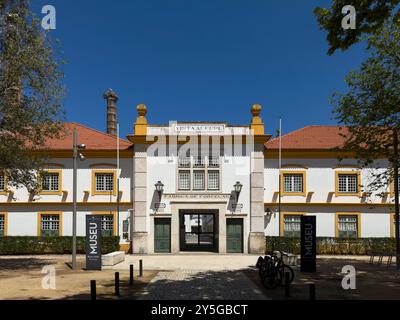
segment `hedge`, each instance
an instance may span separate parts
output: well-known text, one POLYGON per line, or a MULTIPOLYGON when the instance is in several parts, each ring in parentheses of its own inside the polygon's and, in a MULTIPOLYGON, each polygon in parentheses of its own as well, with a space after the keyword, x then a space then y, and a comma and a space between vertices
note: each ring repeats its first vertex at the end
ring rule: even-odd
MULTIPOLYGON (((58 237, 46 237, 24 236, 8 236, 4 237, 0 237, 0 255, 19 255, 42 254, 68 254, 72 253, 72 237, 68 236, 58 237)), ((107 253, 119 250, 119 237, 108 236, 110 237, 102 237, 101 241, 102 245, 102 253, 106 254, 107 253)), ((85 254, 85 237, 77 237, 77 253, 81 254, 85 254)))
MULTIPOLYGON (((317 237, 317 254, 324 255, 368 255, 373 252, 382 253, 394 253, 396 246, 394 238, 371 238, 349 239, 344 239, 329 237, 317 237)), ((266 238, 266 252, 271 252, 275 250, 279 250, 296 254, 300 254, 300 239, 298 238, 272 237, 268 236, 266 238)))

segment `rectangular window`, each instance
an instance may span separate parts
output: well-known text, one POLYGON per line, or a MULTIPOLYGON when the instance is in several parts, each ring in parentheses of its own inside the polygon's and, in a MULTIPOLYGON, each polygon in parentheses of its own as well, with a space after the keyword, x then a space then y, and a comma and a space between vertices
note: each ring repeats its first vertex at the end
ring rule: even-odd
POLYGON ((205 188, 205 171, 202 171, 197 170, 193 171, 193 189, 196 190, 204 190, 205 188))
POLYGON ((219 190, 219 171, 213 170, 209 170, 208 173, 208 190, 219 190))
POLYGON ((283 236, 286 237, 300 237, 301 225, 301 215, 295 215, 285 214, 283 217, 283 236))
POLYGON ((189 191, 203 191, 207 190, 212 191, 218 191, 220 188, 220 180, 219 157, 214 157, 200 156, 196 155, 197 156, 178 157, 178 190, 189 191))
POLYGON ((359 231, 358 228, 358 216, 356 215, 339 215, 338 218, 338 237, 341 238, 358 238, 359 231))
POLYGON ((60 215, 58 214, 40 214, 40 236, 59 236, 60 234, 60 215))
POLYGON ((184 157, 182 158, 178 158, 178 166, 181 168, 189 168, 191 163, 190 162, 190 158, 188 157, 184 157))
POLYGON ((5 216, 4 214, 0 214, 0 237, 6 236, 5 235, 5 216))
POLYGON ((108 214, 106 215, 102 215, 101 217, 102 235, 103 236, 113 236, 114 234, 114 217, 112 214, 108 214))
POLYGON ((287 173, 283 174, 283 191, 286 193, 303 193, 303 174, 285 174, 287 173))
POLYGON ((180 170, 179 173, 179 177, 178 186, 179 190, 190 190, 190 171, 188 170, 180 170))
POLYGON ((196 168, 201 168, 205 167, 205 159, 200 157, 198 158, 194 158, 193 161, 193 167, 196 168))
POLYGON ((95 192, 113 192, 114 190, 114 174, 113 172, 107 173, 101 172, 103 173, 95 173, 95 192))
POLYGON ((59 192, 60 190, 60 173, 58 172, 46 172, 40 175, 41 182, 41 191, 44 192, 59 192))
POLYGON ((358 186, 359 182, 358 179, 359 175, 357 173, 355 174, 349 174, 339 173, 337 176, 337 193, 348 194, 353 194, 358 193, 358 186))
POLYGON ((0 192, 3 191, 3 192, 6 191, 6 178, 4 172, 1 172, 0 175, 0 192))
POLYGON ((218 168, 219 166, 219 157, 210 157, 208 163, 208 167, 213 168, 218 168))

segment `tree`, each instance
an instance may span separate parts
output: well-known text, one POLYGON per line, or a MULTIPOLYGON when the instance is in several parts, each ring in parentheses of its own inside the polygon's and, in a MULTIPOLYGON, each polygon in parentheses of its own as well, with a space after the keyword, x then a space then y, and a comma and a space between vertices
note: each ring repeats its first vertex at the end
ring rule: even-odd
POLYGON ((373 165, 376 159, 386 158, 390 164, 387 170, 372 173, 372 178, 368 186, 371 191, 375 191, 389 184, 390 180, 394 180, 395 196, 395 202, 397 257, 397 266, 400 271, 399 209, 398 184, 398 174, 399 164, 398 148, 400 124, 400 20, 393 21, 389 20, 381 27, 380 32, 372 34, 368 40, 368 49, 372 55, 361 66, 360 70, 350 72, 346 79, 349 90, 346 94, 335 94, 333 100, 337 120, 348 127, 348 133, 343 135, 346 141, 342 150, 354 152, 358 160, 364 165, 373 165))
POLYGON ((393 18, 395 21, 400 15, 400 10, 397 6, 400 2, 400 0, 354 0, 350 1, 346 0, 333 0, 330 8, 325 8, 317 7, 314 11, 321 28, 328 32, 327 39, 330 46, 327 54, 332 55, 337 49, 346 50, 352 45, 362 40, 364 35, 376 34, 388 18, 393 18), (343 17, 342 8, 347 5, 353 5, 356 10, 356 29, 343 29, 341 24, 343 17))
POLYGON ((61 120, 64 113, 61 103, 64 89, 61 83, 62 75, 59 68, 62 61, 55 58, 55 54, 49 34, 42 29, 39 20, 30 12, 29 0, 0 0, 0 166, 5 172, 9 185, 16 187, 24 186, 33 194, 37 189, 36 175, 35 170, 39 171, 45 159, 45 155, 38 151, 44 146, 46 139, 59 137, 62 132, 61 120))

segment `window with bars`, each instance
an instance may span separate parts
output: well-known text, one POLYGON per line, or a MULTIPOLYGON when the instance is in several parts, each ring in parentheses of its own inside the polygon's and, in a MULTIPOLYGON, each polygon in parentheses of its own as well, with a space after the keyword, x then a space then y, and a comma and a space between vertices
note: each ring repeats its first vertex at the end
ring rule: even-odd
POLYGON ((181 190, 190 190, 190 185, 191 187, 190 180, 190 170, 180 170, 178 174, 179 174, 178 189, 181 190))
POLYGON ((40 226, 40 236, 59 236, 60 224, 60 215, 58 214, 43 214, 41 215, 40 226))
POLYGON ((301 227, 301 215, 295 215, 285 214, 283 218, 283 236, 286 237, 300 237, 301 227))
POLYGON ((359 234, 358 225, 358 216, 356 215, 339 215, 338 220, 338 237, 341 238, 358 238, 358 232, 359 234))
POLYGON ((303 174, 299 173, 284 173, 283 176, 283 192, 286 193, 302 193, 304 192, 303 181, 303 174))
POLYGON ((208 190, 219 190, 219 180, 220 176, 219 175, 219 171, 214 170, 210 170, 209 172, 208 170, 208 190))
POLYGON ((358 191, 358 174, 338 174, 338 193, 357 193, 358 191))
POLYGON ((0 191, 5 191, 6 189, 6 178, 4 172, 1 172, 0 175, 0 191))
POLYGON ((178 190, 191 191, 201 191, 205 190, 216 191, 220 189, 220 172, 219 168, 220 164, 219 157, 200 157, 197 156, 193 157, 182 157, 178 158, 178 190), (203 170, 199 170, 200 168, 204 168, 203 170))
POLYGON ((196 190, 205 190, 205 172, 204 170, 198 171, 200 170, 196 170, 194 171, 193 172, 193 189, 196 190))
POLYGON ((114 190, 114 174, 113 172, 107 173, 103 173, 105 172, 97 173, 96 171, 95 176, 95 192, 113 192, 114 190))
POLYGON ((0 237, 5 236, 5 215, 3 214, 1 215, 0 216, 0 237))
POLYGON ((60 173, 58 172, 46 172, 40 175, 42 176, 40 177, 41 181, 41 191, 46 192, 58 192, 60 189, 60 173))
POLYGON ((113 236, 114 234, 114 215, 112 214, 103 214, 105 215, 101 215, 101 222, 102 236, 113 236))

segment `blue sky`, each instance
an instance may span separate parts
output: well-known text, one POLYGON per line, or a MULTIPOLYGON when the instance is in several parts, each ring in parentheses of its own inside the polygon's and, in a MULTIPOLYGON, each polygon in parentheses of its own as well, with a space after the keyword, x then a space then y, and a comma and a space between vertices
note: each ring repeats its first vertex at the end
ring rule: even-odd
POLYGON ((32 8, 40 16, 42 5, 49 4, 54 5, 57 11, 57 29, 52 32, 54 37, 60 39, 64 58, 69 62, 64 68, 67 91, 65 106, 68 121, 79 122, 100 130, 105 130, 106 109, 102 94, 110 87, 119 95, 118 112, 122 137, 132 132, 136 115, 136 104, 145 103, 148 108, 148 122, 155 124, 166 123, 170 120, 185 121, 224 121, 234 124, 248 124, 250 120, 250 108, 253 103, 263 104, 262 116, 268 133, 275 134, 280 116, 283 120, 283 133, 311 124, 335 124, 329 103, 332 92, 345 90, 344 77, 349 71, 357 68, 365 57, 362 45, 358 45, 343 53, 338 52, 332 56, 327 55, 326 34, 320 30, 312 10, 317 6, 329 5, 330 1, 298 0, 281 1, 265 0, 123 0, 84 0, 80 1, 54 0, 32 0, 32 8))

